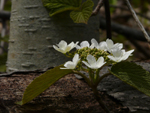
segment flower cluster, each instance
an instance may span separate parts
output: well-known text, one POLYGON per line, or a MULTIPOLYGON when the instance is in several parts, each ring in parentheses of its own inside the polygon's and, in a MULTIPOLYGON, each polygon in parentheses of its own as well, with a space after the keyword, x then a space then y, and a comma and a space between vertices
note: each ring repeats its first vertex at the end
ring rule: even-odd
POLYGON ((74 55, 73 60, 71 61, 66 62, 64 65, 65 68, 60 68, 63 69, 74 69, 78 66, 76 65, 81 65, 81 63, 85 64, 88 68, 93 69, 97 69, 101 68, 104 64, 109 63, 115 63, 120 62, 127 59, 131 54, 134 50, 131 50, 127 52, 123 49, 123 45, 122 43, 118 43, 114 44, 114 42, 110 39, 106 39, 108 40, 99 43, 94 39, 91 40, 91 46, 88 41, 84 41, 79 44, 81 45, 77 45, 78 43, 79 42, 73 43, 75 42, 72 42, 69 44, 63 40, 58 44, 56 45, 58 46, 53 45, 54 49, 55 49, 60 52, 64 54, 68 53, 69 52, 74 48, 78 49, 73 53, 74 55))

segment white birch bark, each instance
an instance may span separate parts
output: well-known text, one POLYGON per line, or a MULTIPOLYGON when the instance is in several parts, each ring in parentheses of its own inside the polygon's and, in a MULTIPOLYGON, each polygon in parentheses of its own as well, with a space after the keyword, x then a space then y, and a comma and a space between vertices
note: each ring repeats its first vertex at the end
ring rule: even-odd
POLYGON ((91 38, 95 38, 98 39, 99 37, 99 25, 98 20, 99 20, 98 16, 96 17, 91 17, 90 22, 89 20, 88 25, 82 24, 76 24, 72 21, 67 13, 64 15, 63 13, 58 15, 51 18, 50 18, 48 13, 46 9, 44 8, 41 0, 12 0, 11 20, 10 21, 10 31, 9 48, 7 66, 7 71, 25 70, 29 70, 42 69, 47 67, 51 67, 56 66, 65 62, 67 58, 65 56, 58 52, 53 49, 52 45, 56 44, 61 41, 59 40, 64 40, 68 42, 69 43, 72 41, 76 41, 91 40, 91 38))

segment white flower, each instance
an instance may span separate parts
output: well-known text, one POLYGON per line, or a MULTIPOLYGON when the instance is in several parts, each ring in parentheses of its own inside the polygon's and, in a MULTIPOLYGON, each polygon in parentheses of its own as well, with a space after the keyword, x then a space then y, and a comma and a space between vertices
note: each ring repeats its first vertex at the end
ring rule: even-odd
POLYGON ((131 54, 134 50, 131 50, 127 52, 125 52, 125 50, 114 49, 110 52, 114 55, 113 56, 109 55, 107 57, 112 60, 116 62, 120 62, 127 59, 131 54))
POLYGON ((91 41, 92 45, 93 44, 95 48, 106 51, 107 49, 107 45, 105 41, 104 43, 104 41, 99 43, 93 38, 91 41))
POLYGON ((91 45, 91 47, 88 41, 83 41, 80 43, 80 47, 79 45, 76 45, 76 49, 81 49, 85 47, 88 47, 92 49, 93 47, 94 49, 94 45, 91 45))
POLYGON ((61 40, 59 43, 59 44, 57 44, 57 46, 53 45, 53 47, 56 50, 62 53, 65 53, 68 52, 73 49, 74 47, 76 47, 76 45, 78 44, 78 42, 76 42, 76 43, 72 42, 69 45, 67 45, 67 42, 64 41, 64 40, 61 40), (57 46, 59 46, 57 47, 57 46))
POLYGON ((62 69, 75 69, 75 68, 78 63, 80 59, 79 58, 79 54, 75 54, 75 56, 74 56, 72 61, 69 61, 64 64, 64 66, 67 68, 59 68, 62 69))
POLYGON ((114 42, 110 39, 105 40, 107 41, 103 41, 99 43, 94 39, 91 40, 92 44, 94 44, 94 48, 95 47, 98 49, 111 52, 113 49, 122 49, 123 45, 124 44, 118 43, 114 44, 114 42))
POLYGON ((103 57, 99 57, 97 61, 96 61, 95 57, 90 54, 87 56, 87 61, 89 62, 82 61, 85 65, 92 69, 97 69, 104 65, 106 62, 104 62, 104 58, 103 57))
POLYGON ((114 43, 111 39, 107 39, 106 41, 107 47, 107 51, 111 52, 114 48, 115 49, 121 50, 123 48, 123 44, 122 43, 118 43, 114 44, 114 43))

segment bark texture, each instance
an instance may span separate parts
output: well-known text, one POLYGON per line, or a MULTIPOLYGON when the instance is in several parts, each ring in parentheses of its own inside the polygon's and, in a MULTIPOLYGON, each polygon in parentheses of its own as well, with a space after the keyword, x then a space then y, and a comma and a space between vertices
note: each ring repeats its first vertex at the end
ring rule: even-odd
MULTIPOLYGON (((16 74, 11 77, 4 77, 0 79, 1 84, 0 93, 0 113, 105 113, 98 103, 94 97, 93 92, 83 80, 79 80, 73 75, 68 75, 64 77, 59 80, 49 88, 37 97, 23 106, 17 105, 15 103, 22 100, 21 99, 24 91, 27 86, 35 77, 39 76, 39 74, 32 73, 28 74, 16 74)), ((107 107, 114 113, 128 113, 128 108, 123 106, 116 101, 111 98, 104 93, 103 92, 99 92, 99 93, 107 107)))
POLYGON ((64 40, 68 42, 69 43, 72 41, 76 41, 91 40, 91 38, 96 38, 97 40, 99 36, 98 27, 99 27, 98 20, 98 16, 96 17, 91 17, 88 23, 88 25, 82 24, 76 24, 70 19, 69 14, 68 12, 57 15, 51 18, 50 18, 46 9, 44 8, 41 0, 12 0, 11 20, 10 21, 10 33, 9 48, 7 66, 7 71, 25 70, 29 70, 42 69, 48 67, 52 67, 61 64, 65 62, 67 58, 65 56, 58 52, 53 49, 52 45, 56 44, 61 41, 59 40, 64 40))

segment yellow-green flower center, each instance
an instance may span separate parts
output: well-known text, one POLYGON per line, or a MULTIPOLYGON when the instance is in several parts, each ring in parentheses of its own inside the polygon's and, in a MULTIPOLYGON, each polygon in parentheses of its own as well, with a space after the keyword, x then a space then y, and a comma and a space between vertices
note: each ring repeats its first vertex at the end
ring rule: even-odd
POLYGON ((82 60, 86 61, 87 56, 90 54, 96 58, 96 60, 100 57, 102 56, 105 60, 105 62, 110 62, 111 61, 107 56, 111 54, 106 51, 95 48, 92 49, 87 47, 83 47, 85 48, 79 49, 75 52, 78 53, 82 61, 84 61, 82 60))

